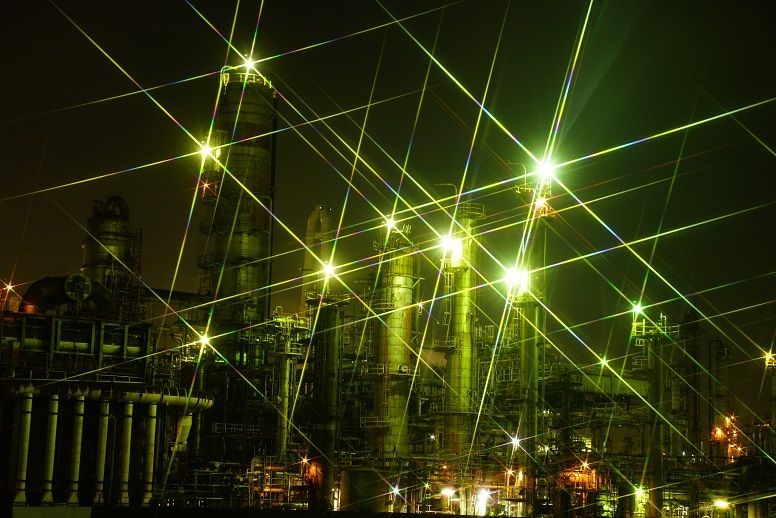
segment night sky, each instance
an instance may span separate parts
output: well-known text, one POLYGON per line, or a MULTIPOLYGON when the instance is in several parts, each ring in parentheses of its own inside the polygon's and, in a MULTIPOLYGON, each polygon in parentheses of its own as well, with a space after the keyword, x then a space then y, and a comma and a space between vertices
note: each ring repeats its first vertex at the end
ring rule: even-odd
MULTIPOLYGON (((514 190, 534 162, 515 140, 541 159, 578 42, 582 36, 551 162, 560 165, 550 204, 559 212, 549 229, 547 305, 575 335, 554 319, 547 321, 551 339, 582 365, 595 363, 587 348, 613 357, 625 353, 632 301, 642 300, 651 319, 663 312, 678 322, 688 310, 679 293, 700 310, 707 339, 719 337, 729 344, 735 366, 729 389, 747 395, 747 405, 754 406, 762 377, 762 353, 772 348, 776 318, 776 188, 775 13, 766 2, 595 2, 589 12, 586 2, 422 1, 265 1, 259 18, 260 3, 219 1, 14 1, 0 6, 2 65, 0 128, 0 280, 22 286, 47 275, 63 275, 79 269, 84 225, 94 200, 117 194, 128 200, 132 224, 143 229, 143 279, 152 287, 169 289, 187 223, 200 160, 197 142, 206 136, 215 101, 220 67, 239 64, 256 34, 253 59, 282 95, 278 139, 276 217, 303 239, 307 215, 319 203, 343 212, 344 235, 334 262, 344 263, 370 257, 383 216, 391 212, 403 165, 420 188, 405 176, 401 196, 411 206, 430 202, 428 196, 449 196, 463 178, 488 213, 479 229, 481 243, 503 264, 513 263, 526 209, 514 190), (359 140, 361 156, 350 193, 347 182, 359 140), (640 142, 645 138, 741 109, 734 113, 640 142), (325 124, 304 122, 328 116, 325 124)), ((296 310, 302 254, 293 236, 276 225, 273 304, 296 310)), ((197 291, 197 256, 203 240, 194 223, 188 237, 175 289, 197 291)), ((428 213, 425 222, 401 212, 421 248, 433 247, 431 225, 444 233, 450 224, 440 213, 428 213)), ((482 288, 483 321, 499 318, 499 299, 494 288, 482 288)), ((483 281, 500 279, 502 268, 492 259, 482 259, 483 281)), ((433 297, 433 271, 428 268, 425 297, 433 297)), ((428 249, 426 265, 439 261, 439 249, 428 249)))

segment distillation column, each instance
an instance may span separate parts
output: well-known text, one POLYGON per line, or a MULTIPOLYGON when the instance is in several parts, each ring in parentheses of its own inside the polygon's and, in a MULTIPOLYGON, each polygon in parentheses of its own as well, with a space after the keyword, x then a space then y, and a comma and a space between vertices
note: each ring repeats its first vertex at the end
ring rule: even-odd
POLYGON ((268 316, 272 220, 270 213, 274 208, 273 204, 275 183, 273 162, 276 119, 274 91, 270 82, 253 68, 235 67, 226 69, 221 74, 222 90, 215 122, 216 129, 211 136, 208 147, 203 148, 203 164, 199 187, 204 204, 210 208, 203 219, 201 230, 207 237, 206 249, 200 259, 203 281, 202 291, 214 298, 234 297, 219 306, 214 319, 224 325, 249 325, 261 322, 268 316))
MULTIPOLYGON (((447 244, 443 262, 444 274, 448 279, 452 278, 449 288, 451 292, 450 325, 448 338, 449 348, 446 354, 444 428, 442 436, 442 450, 457 460, 456 465, 472 467, 468 459, 462 461, 460 456, 469 451, 473 430, 473 413, 476 409, 477 396, 475 392, 477 385, 476 373, 477 351, 473 341, 473 329, 476 317, 476 298, 478 245, 473 237, 477 220, 484 216, 484 207, 480 204, 465 202, 459 205, 457 212, 457 224, 447 244)), ((461 480, 461 514, 471 514, 469 492, 470 488, 465 480, 461 480)))
POLYGON ((395 486, 401 486, 400 478, 408 458, 408 403, 410 382, 416 359, 413 349, 412 337, 415 310, 413 298, 414 288, 417 281, 415 265, 416 259, 415 249, 408 241, 407 233, 396 232, 389 228, 387 232, 392 232, 385 241, 379 281, 380 300, 372 304, 379 317, 376 321, 378 328, 374 360, 377 364, 369 367, 376 373, 374 400, 374 412, 380 425, 375 434, 374 447, 378 455, 378 461, 385 473, 385 478, 395 486))
MULTIPOLYGON (((520 412, 516 437, 512 439, 518 466, 518 481, 523 476, 523 500, 517 504, 517 516, 530 516, 534 514, 539 484, 538 474, 539 394, 539 354, 544 343, 543 335, 545 327, 544 314, 541 302, 545 295, 546 286, 545 275, 543 267, 546 263, 547 231, 548 218, 554 217, 555 213, 548 201, 551 195, 552 179, 551 175, 538 174, 534 185, 525 184, 516 190, 527 203, 528 209, 526 225, 517 258, 518 271, 510 291, 511 302, 517 310, 520 357, 520 372, 518 386, 520 397, 520 412)), ((561 512, 568 511, 562 507, 561 512)))
POLYGON ((317 327, 320 331, 315 342, 314 375, 314 406, 318 413, 313 424, 312 443, 317 449, 313 454, 310 472, 316 475, 311 481, 309 505, 311 511, 325 512, 333 509, 336 484, 337 454, 337 430, 338 426, 341 368, 341 330, 343 322, 343 304, 334 297, 329 296, 323 302, 318 319, 317 327))
POLYGON ((302 282, 300 310, 303 314, 307 309, 308 293, 319 295, 322 287, 315 280, 320 281, 319 277, 312 277, 322 270, 321 260, 325 264, 331 260, 333 232, 333 221, 331 209, 320 204, 314 208, 308 218, 305 239, 305 250, 303 266, 301 272, 302 282))

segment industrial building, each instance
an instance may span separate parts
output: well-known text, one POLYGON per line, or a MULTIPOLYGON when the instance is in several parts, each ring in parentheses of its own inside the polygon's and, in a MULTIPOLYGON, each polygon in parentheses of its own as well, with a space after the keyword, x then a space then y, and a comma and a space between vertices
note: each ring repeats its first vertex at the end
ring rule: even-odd
MULTIPOLYGON (((305 234, 299 308, 274 308, 270 290, 275 178, 276 98, 272 83, 249 65, 223 69, 214 128, 204 141, 197 191, 203 249, 198 258, 202 284, 198 293, 151 289, 141 282, 142 234, 132 226, 131 209, 119 195, 95 202, 84 240, 82 271, 63 277, 46 277, 29 286, 16 302, 6 290, 0 327, 1 390, 0 469, 6 474, 1 497, 6 506, 256 509, 491 515, 523 517, 776 517, 776 434, 773 422, 736 423, 725 378, 730 358, 724 341, 708 339, 696 321, 677 322, 664 315, 633 314, 627 359, 614 366, 602 355, 598 364, 579 367, 545 338, 543 241, 554 216, 549 202, 551 179, 535 174, 514 194, 526 208, 525 229, 514 276, 502 282, 503 312, 488 321, 481 317, 477 224, 489 207, 466 195, 447 207, 453 223, 439 243, 419 242, 409 225, 387 221, 376 230, 373 259, 358 283, 342 283, 331 260, 337 222, 327 206, 312 206, 305 234), (437 255, 434 277, 427 277, 429 248, 437 255), (423 284, 436 286, 434 298, 424 297, 423 284)), ((763 359, 772 407, 776 416, 776 358, 763 359)))

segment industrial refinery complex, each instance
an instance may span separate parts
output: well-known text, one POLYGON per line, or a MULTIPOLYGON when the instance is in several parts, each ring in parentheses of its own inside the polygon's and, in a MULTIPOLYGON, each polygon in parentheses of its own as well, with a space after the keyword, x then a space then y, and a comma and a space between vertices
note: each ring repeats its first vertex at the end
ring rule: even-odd
MULTIPOLYGON (((754 402, 731 388, 731 365, 742 360, 726 333, 677 290, 672 312, 636 299, 609 317, 624 332, 611 334, 606 345, 579 338, 578 323, 552 306, 553 293, 573 294, 582 303, 593 295, 555 278, 551 245, 571 196, 549 155, 511 166, 516 176, 497 187, 513 205, 502 218, 473 175, 453 178, 454 184, 428 186, 435 194, 422 204, 404 202, 402 182, 420 184, 407 172, 393 189, 394 208, 369 221, 349 221, 334 199, 282 208, 276 199, 278 175, 285 174, 277 152, 289 130, 282 91, 271 74, 248 56, 208 79, 218 95, 212 124, 188 159, 198 161, 186 239, 198 243, 197 254, 180 254, 177 262, 196 266, 198 289, 148 285, 143 242, 158 229, 136 224, 134 208, 119 191, 91 200, 91 216, 80 222, 82 261, 63 275, 47 275, 22 285, 0 284, 0 458, 2 514, 45 516, 129 509, 139 513, 255 511, 257 517, 275 511, 309 517, 351 512, 571 518, 763 518, 776 516, 776 360, 766 344, 748 367, 760 377, 760 391, 754 402), (494 278, 488 234, 509 227, 509 258, 494 278), (342 263, 339 244, 348 235, 358 236, 359 260, 342 263), (308 213, 306 228, 287 228, 282 210, 308 213), (302 256, 293 279, 278 279, 273 268, 302 256), (296 256, 278 253, 278 233, 295 237, 296 256), (742 404, 761 418, 740 417, 742 404)), ((617 252, 650 255, 621 240, 617 252)), ((353 171, 341 175, 356 198, 353 171)), ((648 275, 663 279, 649 256, 648 275)), ((380 171, 370 171, 371 182, 384 181, 380 171)), ((315 184, 298 188, 315 195, 315 184)), ((594 252, 579 259, 594 262, 594 252)))

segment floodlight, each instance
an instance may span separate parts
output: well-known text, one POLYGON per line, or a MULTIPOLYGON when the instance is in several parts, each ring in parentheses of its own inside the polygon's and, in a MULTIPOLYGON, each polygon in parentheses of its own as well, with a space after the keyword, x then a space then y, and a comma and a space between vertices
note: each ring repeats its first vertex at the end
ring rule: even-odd
POLYGON ((518 294, 523 294, 529 290, 530 273, 528 270, 518 269, 514 269, 506 271, 506 279, 509 289, 514 291, 518 294))
POLYGON ((556 165, 548 161, 541 161, 537 163, 536 172, 539 176, 542 182, 548 182, 553 180, 555 176, 556 165))
POLYGON ((729 502, 725 500, 721 499, 715 499, 713 503, 716 508, 721 509, 725 509, 729 508, 729 502))

